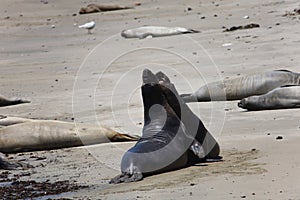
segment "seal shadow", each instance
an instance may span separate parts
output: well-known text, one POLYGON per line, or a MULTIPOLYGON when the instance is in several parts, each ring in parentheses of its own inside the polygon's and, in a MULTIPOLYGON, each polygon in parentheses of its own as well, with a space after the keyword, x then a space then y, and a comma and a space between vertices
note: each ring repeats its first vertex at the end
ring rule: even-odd
POLYGON ((255 160, 263 156, 263 154, 258 150, 243 151, 233 150, 226 150, 222 152, 223 158, 224 158, 222 162, 214 162, 198 163, 181 169, 145 177, 142 182, 138 182, 122 183, 116 187, 112 185, 107 184, 107 186, 99 191, 99 195, 105 195, 115 193, 124 193, 136 191, 149 191, 155 189, 161 189, 172 188, 180 186, 186 186, 192 183, 195 184, 199 183, 205 177, 228 175, 237 176, 242 176, 258 174, 264 174, 267 170, 262 167, 264 163, 255 162, 255 160))

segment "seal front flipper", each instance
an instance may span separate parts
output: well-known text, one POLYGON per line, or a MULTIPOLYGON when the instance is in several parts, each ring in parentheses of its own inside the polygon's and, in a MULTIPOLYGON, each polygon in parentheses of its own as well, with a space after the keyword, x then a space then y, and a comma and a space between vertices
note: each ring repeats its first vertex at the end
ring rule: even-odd
POLYGON ((122 172, 121 174, 111 179, 109 183, 112 184, 122 183, 133 182, 139 181, 143 179, 143 177, 142 173, 138 172, 130 173, 126 172, 122 172))
POLYGON ((201 144, 195 139, 190 147, 190 151, 191 149, 195 155, 200 159, 206 158, 204 157, 206 156, 203 148, 201 144))

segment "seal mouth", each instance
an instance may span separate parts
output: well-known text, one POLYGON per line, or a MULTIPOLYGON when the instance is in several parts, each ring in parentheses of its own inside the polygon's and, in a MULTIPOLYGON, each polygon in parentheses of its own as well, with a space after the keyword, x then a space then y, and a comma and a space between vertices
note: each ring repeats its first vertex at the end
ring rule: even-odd
POLYGON ((122 30, 121 35, 122 37, 127 38, 128 38, 128 35, 126 34, 126 30, 122 30))
POLYGON ((238 107, 243 108, 245 108, 246 102, 245 104, 245 99, 243 99, 239 102, 238 103, 238 107))

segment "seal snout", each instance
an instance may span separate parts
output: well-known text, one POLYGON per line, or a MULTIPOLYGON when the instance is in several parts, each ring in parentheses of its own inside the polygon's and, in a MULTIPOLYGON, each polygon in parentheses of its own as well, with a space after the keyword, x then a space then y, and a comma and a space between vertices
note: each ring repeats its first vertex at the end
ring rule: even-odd
POLYGON ((127 37, 126 32, 126 30, 124 30, 121 32, 121 36, 126 38, 127 37))
POLYGON ((158 83, 158 80, 156 76, 148 69, 144 69, 143 72, 142 77, 144 85, 145 84, 154 83, 158 83))
POLYGON ((158 78, 160 82, 165 83, 170 83, 170 79, 162 72, 160 71, 156 73, 156 77, 158 78))
POLYGON ((246 99, 242 99, 239 103, 238 101, 238 107, 242 108, 246 108, 246 99))

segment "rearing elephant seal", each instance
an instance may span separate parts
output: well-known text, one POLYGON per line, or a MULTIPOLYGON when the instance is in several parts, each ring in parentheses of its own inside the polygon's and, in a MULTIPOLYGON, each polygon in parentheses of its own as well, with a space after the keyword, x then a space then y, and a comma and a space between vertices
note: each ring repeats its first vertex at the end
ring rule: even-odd
MULTIPOLYGON (((143 81, 142 92, 144 107, 144 124, 142 138, 137 142, 135 146, 128 150, 123 156, 121 164, 121 174, 111 180, 110 183, 131 182, 141 180, 146 175, 178 169, 195 163, 205 158, 205 154, 201 145, 193 135, 188 132, 184 124, 180 120, 170 104, 169 103, 165 91, 169 88, 165 87, 163 90, 162 85, 158 84, 158 80, 150 70, 144 70, 143 75, 143 81)), ((176 103, 176 99, 169 98, 176 103)), ((196 124, 196 131, 198 126, 196 124)))
POLYGON ((279 109, 296 108, 300 108, 300 86, 285 86, 287 87, 283 87, 277 88, 271 91, 266 94, 258 96, 252 96, 242 99, 238 104, 238 106, 245 109, 254 111, 255 110, 262 110, 279 109))
POLYGON ((199 31, 191 29, 189 29, 181 27, 172 27, 154 26, 142 26, 142 27, 124 30, 121 32, 121 36, 125 38, 137 38, 142 39, 148 37, 158 37, 174 35, 192 33, 198 33, 199 31))
POLYGON ((191 102, 214 101, 239 100, 251 96, 264 94, 278 87, 286 85, 300 85, 300 74, 296 73, 286 70, 274 70, 276 71, 271 71, 260 74, 241 77, 222 81, 212 82, 205 85, 201 87, 195 92, 191 94, 183 94, 181 95, 185 102, 191 102))

